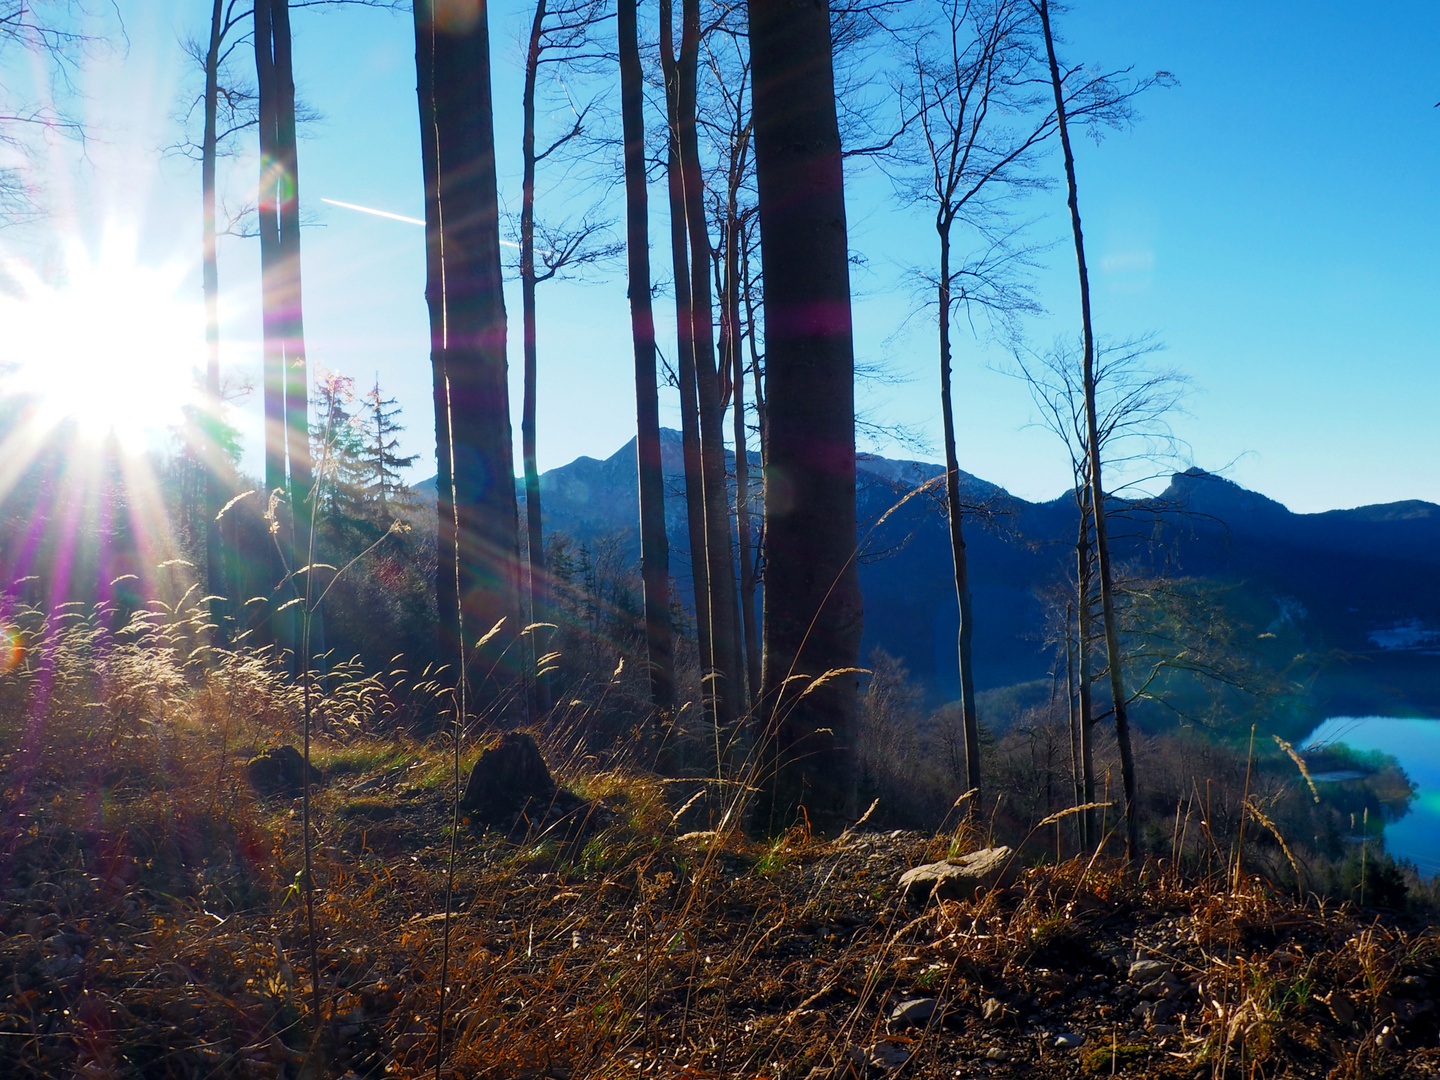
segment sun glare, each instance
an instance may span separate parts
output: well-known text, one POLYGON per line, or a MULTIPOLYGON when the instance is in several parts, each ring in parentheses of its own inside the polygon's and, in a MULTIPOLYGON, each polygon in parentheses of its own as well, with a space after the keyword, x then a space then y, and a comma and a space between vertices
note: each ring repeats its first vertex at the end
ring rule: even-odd
POLYGON ((204 363, 203 320, 200 305, 181 301, 176 295, 186 276, 183 265, 143 266, 137 259, 134 238, 115 233, 107 236, 97 254, 73 241, 59 282, 48 282, 28 266, 8 264, 3 268, 12 290, 0 297, 0 324, 6 325, 5 360, 14 365, 10 377, 17 392, 36 398, 40 423, 52 426, 73 418, 83 436, 100 440, 113 434, 128 449, 136 452, 157 441, 183 419, 183 405, 196 399, 195 376, 204 363))

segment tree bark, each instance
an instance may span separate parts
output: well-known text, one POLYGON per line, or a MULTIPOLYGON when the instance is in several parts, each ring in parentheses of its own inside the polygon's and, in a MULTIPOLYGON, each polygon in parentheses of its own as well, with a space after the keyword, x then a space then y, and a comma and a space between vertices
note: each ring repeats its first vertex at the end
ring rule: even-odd
POLYGON ((453 553, 447 552, 442 528, 438 587, 447 578, 455 582, 456 611, 441 611, 441 658, 459 668, 462 641, 478 641, 503 620, 504 627, 475 658, 478 708, 485 709, 519 673, 506 648, 519 630, 519 545, 505 346, 506 324, 502 282, 487 13, 483 4, 452 5, 433 0, 417 0, 415 10, 422 123, 430 123, 434 145, 435 199, 427 201, 427 227, 440 251, 426 269, 440 278, 427 284, 431 318, 432 360, 437 390, 437 436, 448 430, 452 506, 441 490, 437 508, 454 530, 453 553))
MULTIPOLYGON (((297 570, 313 561, 313 471, 308 420, 308 375, 304 341, 295 88, 288 0, 271 0, 276 99, 277 201, 280 249, 279 292, 285 387, 285 417, 293 543, 292 566, 297 570)), ((323 615, 318 609, 307 613, 310 621, 309 640, 321 655, 325 652, 323 615)), ((301 663, 308 666, 314 657, 304 656, 301 663)))
POLYGON ((672 271, 674 282, 677 331, 677 369, 680 397, 683 460, 692 581, 695 599, 698 648, 703 676, 709 674, 712 652, 704 493, 701 459, 699 417, 692 332, 690 280, 684 194, 679 145, 678 66, 674 55, 671 0, 659 0, 660 50, 666 93, 668 124, 667 184, 669 201, 672 271))
POLYGON ((643 101, 643 81, 638 42, 636 0, 617 0, 617 26, 620 70, 626 204, 628 291, 633 337, 637 419, 637 458, 642 582, 651 701, 657 717, 657 742, 663 743, 674 715, 675 695, 673 640, 670 613, 668 542, 665 525, 664 492, 659 419, 655 332, 651 295, 643 101))
POLYGON ((1111 691, 1126 807, 1126 856, 1132 859, 1138 856, 1138 832, 1136 788, 1127 703, 1124 690, 1122 663, 1114 605, 1112 577, 1106 523, 1106 507, 1101 466, 1094 375, 1094 340, 1087 267, 1078 199, 1075 167, 1067 126, 1063 88, 1052 36, 1047 0, 1040 0, 1039 7, 1056 106, 1057 125, 1063 152, 1080 291, 1083 341, 1083 378, 1092 506, 1094 519, 1096 552, 1111 691))
POLYGON ((436 596, 439 630, 440 656, 451 661, 453 648, 444 643, 459 641, 456 573, 458 569, 450 447, 449 399, 444 364, 444 320, 443 271, 439 190, 439 143, 435 117, 432 33, 421 11, 414 17, 417 69, 417 95, 420 118, 421 153, 426 229, 426 280, 425 293, 431 336, 430 353, 432 364, 432 404, 436 435, 436 459, 437 563, 436 596))
MULTIPOLYGON (((254 0, 254 45, 256 61, 258 131, 260 158, 260 173, 257 203, 257 228, 260 246, 262 305, 262 379, 264 412, 265 480, 267 499, 288 490, 286 403, 286 380, 284 358, 283 281, 283 253, 278 212, 279 143, 278 138, 279 95, 273 55, 273 0, 254 0)), ((282 650, 295 644, 291 615, 274 610, 293 597, 293 590, 279 587, 287 572, 285 549, 293 550, 293 521, 287 521, 277 517, 277 532, 267 550, 272 596, 267 622, 268 639, 282 650)))
MULTIPOLYGON (((1093 562, 1090 543, 1090 497, 1088 487, 1078 494, 1080 523, 1077 544, 1077 649, 1080 711, 1079 716, 1080 753, 1083 803, 1087 804, 1095 802, 1096 790, 1093 754, 1094 724, 1091 651, 1093 636, 1093 562)), ((1087 848, 1099 842, 1097 812, 1091 809, 1082 816, 1085 826, 1087 848)))
POLYGON ((800 0, 749 0, 755 142, 766 322, 767 423, 765 640, 762 701, 776 725, 779 757, 775 809, 782 825, 803 805, 813 826, 838 830, 853 816, 856 796, 854 738, 858 680, 853 673, 831 675, 822 685, 789 680, 791 675, 819 676, 856 667, 864 618, 856 562, 854 371, 842 157, 836 113, 828 5, 800 0))
POLYGON ((221 598, 226 591, 219 516, 225 497, 220 474, 220 452, 216 437, 222 417, 220 370, 216 204, 216 171, 218 148, 218 68, 225 24, 223 0, 214 0, 205 60, 204 123, 201 152, 202 206, 202 280, 205 310, 205 330, 207 357, 205 385, 207 428, 204 450, 206 485, 206 587, 209 595, 211 616, 222 639, 228 638, 229 602, 221 598))
POLYGON ((981 769, 979 733, 973 674, 973 604, 968 582, 968 566, 963 529, 963 513, 960 502, 958 458, 956 448, 952 393, 950 324, 950 229, 953 219, 943 209, 936 218, 940 242, 939 307, 938 314, 943 435, 946 458, 946 495, 954 581, 958 604, 959 624, 957 645, 963 731, 966 759, 967 790, 971 793, 966 814, 979 813, 981 798, 981 769))
MULTIPOLYGON (((529 622, 534 623, 549 621, 542 525, 542 512, 536 446, 537 346, 536 312, 535 225, 535 91, 547 0, 537 0, 527 49, 523 95, 521 247, 520 252, 524 356, 522 420, 522 448, 526 494, 527 554, 526 590, 529 602, 529 622)), ((529 702, 530 722, 535 722, 550 710, 549 676, 542 673, 539 661, 544 652, 538 629, 529 635, 533 682, 529 702)))
POLYGON ((730 733, 737 717, 739 668, 735 646, 738 625, 734 565, 724 453, 723 409, 716 363, 710 279, 712 257, 704 199, 703 175, 699 159, 696 113, 700 21, 699 0, 682 0, 682 38, 678 64, 677 101, 679 148, 684 205, 689 245, 691 334, 699 409, 701 461, 705 516, 705 549, 710 597, 712 687, 716 722, 722 732, 730 733))
POLYGON ((722 361, 729 369, 732 384, 736 482, 735 493, 735 510, 740 572, 740 610, 748 699, 742 699, 744 712, 752 712, 760 686, 760 653, 754 605, 756 588, 751 537, 749 468, 744 393, 745 375, 740 314, 739 252, 740 230, 736 205, 736 184, 732 181, 728 208, 724 258, 725 268, 724 311, 722 327, 722 361))

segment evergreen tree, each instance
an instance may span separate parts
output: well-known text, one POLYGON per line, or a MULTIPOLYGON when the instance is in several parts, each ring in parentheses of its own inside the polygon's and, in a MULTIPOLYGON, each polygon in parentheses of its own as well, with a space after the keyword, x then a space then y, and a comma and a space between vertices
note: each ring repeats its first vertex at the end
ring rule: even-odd
POLYGON ((316 379, 313 407, 315 419, 311 429, 311 454, 316 470, 317 490, 316 511, 328 519, 331 531, 368 518, 367 505, 369 466, 366 456, 367 446, 359 419, 348 409, 354 398, 352 378, 326 373, 316 379))
POLYGON ((364 424, 365 461, 370 479, 366 497, 377 503, 381 516, 388 516, 390 502, 407 500, 410 492, 401 479, 400 471, 413 465, 419 455, 401 455, 397 453, 399 445, 398 433, 406 429, 397 419, 401 411, 395 399, 383 397, 377 374, 375 385, 364 397, 364 407, 370 412, 364 424))

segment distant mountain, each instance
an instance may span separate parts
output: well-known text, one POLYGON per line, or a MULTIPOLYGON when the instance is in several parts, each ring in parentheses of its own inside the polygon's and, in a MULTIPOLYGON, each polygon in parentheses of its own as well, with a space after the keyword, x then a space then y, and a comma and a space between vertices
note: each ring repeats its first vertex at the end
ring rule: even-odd
MULTIPOLYGON (((1310 654, 1344 653, 1315 684, 1317 711, 1440 711, 1440 505, 1414 501, 1297 515, 1278 502, 1199 469, 1176 474, 1159 498, 1113 506, 1116 561, 1164 566, 1177 574, 1233 585, 1236 607, 1258 624, 1291 625, 1310 654)), ((863 454, 857 458, 857 505, 861 538, 861 583, 865 599, 865 650, 878 646, 902 658, 935 702, 956 697, 956 607, 939 465, 863 454)), ((983 691, 1049 677, 1053 655, 1044 644, 1041 591, 1073 568, 1078 518, 1072 494, 1037 504, 1012 496, 996 485, 962 472, 962 497, 972 509, 965 528, 976 623, 975 660, 977 687, 983 691)), ((562 530, 581 541, 614 534, 638 558, 636 447, 633 439, 606 460, 583 457, 541 475, 541 490, 547 530, 562 530)), ((661 431, 673 576, 683 597, 690 598, 680 433, 661 431)), ((434 479, 415 486, 433 500, 434 479)))

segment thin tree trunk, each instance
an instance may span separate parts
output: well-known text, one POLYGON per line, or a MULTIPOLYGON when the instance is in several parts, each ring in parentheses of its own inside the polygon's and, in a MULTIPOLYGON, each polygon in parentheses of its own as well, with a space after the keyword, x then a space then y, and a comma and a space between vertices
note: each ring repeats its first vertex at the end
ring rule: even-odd
MULTIPOLYGON (((1064 635, 1068 722, 1071 759, 1073 806, 1084 805, 1084 771, 1082 763, 1080 714, 1078 704, 1074 657, 1074 637, 1072 630, 1075 614, 1073 601, 1067 601, 1065 615, 1064 635)), ((1077 850, 1086 850, 1088 846, 1088 833, 1085 811, 1076 815, 1077 850)))
POLYGON ((755 390, 755 408, 760 441, 762 472, 766 461, 767 417, 758 341, 759 332, 756 318, 752 279, 749 270, 750 246, 748 229, 742 229, 742 242, 740 251, 741 265, 740 269, 746 327, 749 343, 749 362, 755 390))
POLYGON ((424 8, 417 3, 414 20, 417 69, 417 95, 420 119, 422 173, 426 226, 426 279, 425 294, 431 334, 432 404, 436 436, 436 494, 437 560, 436 589, 439 655, 452 661, 453 643, 460 640, 456 574, 458 567, 450 449, 451 435, 445 361, 442 221, 439 194, 439 135, 436 123, 434 80, 434 31, 424 16, 424 8))
POLYGON ((749 468, 744 396, 745 366, 742 351, 742 331, 739 306, 739 255, 740 231, 733 187, 727 216, 727 233, 725 247, 725 329, 721 334, 725 343, 722 358, 730 370, 732 384, 736 482, 735 499, 740 575, 740 608, 748 699, 743 704, 747 714, 753 709, 760 685, 760 653, 755 614, 755 578, 751 537, 749 468))
POLYGON ((1047 0, 1040 0, 1039 6, 1056 106, 1057 124, 1063 151, 1080 292, 1082 318, 1085 409, 1097 562, 1112 697, 1126 808, 1126 856, 1132 859, 1138 856, 1138 832, 1136 788, 1127 703, 1124 690, 1122 663, 1114 606, 1113 587, 1106 523, 1106 510, 1098 433, 1094 368, 1094 340, 1087 267, 1078 198, 1074 160, 1068 133, 1063 90, 1050 23, 1047 0))
POLYGON ((959 471, 956 447, 952 393, 950 326, 950 219, 942 214, 937 220, 940 242, 939 307, 938 318, 939 330, 943 435, 946 458, 946 493, 953 571, 959 612, 958 649, 958 666, 967 770, 967 788, 971 793, 966 812, 973 815, 981 809, 981 767, 978 723, 973 674, 973 604, 968 582, 968 571, 959 488, 959 471))
POLYGON ((796 808, 806 807, 810 823, 823 830, 839 829, 853 817, 856 795, 854 731, 857 703, 856 669, 864 617, 856 560, 854 370, 843 168, 835 102, 828 4, 799 0, 749 0, 756 164, 766 316, 767 428, 765 636, 761 699, 777 731, 776 824, 788 824, 796 808), (814 680, 834 671, 822 684, 789 678, 797 674, 814 680))
POLYGON ((698 147, 696 108, 700 25, 699 0, 682 0, 682 32, 678 71, 678 111, 681 176, 690 255, 690 317, 699 410, 702 474, 705 512, 707 575, 710 588, 711 649, 716 723, 722 732, 730 733, 737 715, 739 667, 735 644, 738 626, 734 565, 724 453, 723 406, 716 364, 710 281, 711 252, 698 147))
MULTIPOLYGON (((664 76, 669 127, 667 169, 672 267, 674 282, 677 331, 677 368, 680 396, 683 460, 692 581, 695 599, 697 635, 702 676, 709 674, 712 656, 704 493, 701 460, 699 418, 692 332, 690 280, 685 206, 678 136, 678 75, 673 43, 671 0, 659 0, 661 65, 664 76)), ((709 682, 701 691, 714 696, 709 682)))
POLYGON ((473 18, 437 17, 438 0, 419 0, 415 7, 423 49, 417 49, 417 65, 431 69, 418 83, 430 91, 438 170, 434 218, 427 212, 427 228, 439 233, 440 311, 431 306, 431 337, 442 341, 441 355, 431 360, 445 386, 456 531, 454 561, 447 565, 443 545, 438 574, 457 581, 458 617, 442 611, 440 653, 459 670, 461 636, 478 642, 496 625, 504 626, 475 658, 472 675, 485 680, 474 700, 482 711, 520 674, 509 647, 520 628, 518 518, 507 382, 506 323, 502 286, 488 23, 484 6, 475 9, 473 18))
MULTIPOLYGON (((1088 487, 1079 494, 1080 523, 1077 544, 1077 633, 1076 641, 1079 685, 1081 767, 1084 804, 1094 803, 1096 796, 1096 785, 1093 750, 1094 729, 1093 680, 1091 657, 1091 644, 1093 640, 1093 600, 1092 587, 1093 563, 1090 547, 1090 495, 1088 487)), ((1083 815, 1086 827, 1086 844, 1093 848, 1099 841, 1098 811, 1090 810, 1083 815)))
MULTIPOLYGON (((284 362, 286 435, 292 517, 293 568, 305 567, 313 554, 313 471, 308 420, 308 375, 304 341, 295 88, 288 0, 271 0, 276 98, 276 132, 279 194, 278 207, 280 250, 280 293, 284 362)), ((325 652, 325 637, 322 611, 310 612, 309 642, 321 655, 325 652)), ((301 663, 309 667, 314 656, 302 656, 301 663)))
MULTIPOLYGON (((286 403, 284 352, 282 245, 278 215, 278 92, 273 53, 272 0, 254 0, 254 45, 256 61, 260 171, 257 212, 261 262, 262 316, 262 377, 264 412, 265 480, 267 499, 288 489, 286 403)), ((290 614, 275 611, 292 596, 291 588, 274 592, 268 619, 268 637, 280 650, 294 645, 290 614)), ((286 575, 286 558, 282 553, 293 539, 292 523, 280 520, 274 542, 267 546, 272 591, 277 588, 286 575)))
MULTIPOLYGON (((535 89, 544 19, 546 15, 546 0, 537 0, 527 51, 523 93, 522 190, 520 267, 522 290, 524 367, 523 379, 522 446, 525 479, 528 552, 526 586, 532 623, 548 621, 541 503, 536 448, 537 344, 536 315, 536 280, 534 238, 535 168, 535 89)), ((543 674, 538 662, 543 653, 538 629, 530 634, 533 681, 529 705, 531 723, 550 711, 549 675, 543 674)))
POLYGON ((205 63, 204 130, 202 139, 202 278, 205 308, 207 429, 204 441, 206 488, 206 585, 208 594, 216 599, 209 600, 211 616, 222 639, 228 638, 228 601, 219 598, 226 592, 219 516, 225 498, 220 473, 221 457, 217 436, 222 414, 220 371, 216 205, 216 168, 218 133, 218 68, 224 28, 224 0, 214 0, 205 63))
MULTIPOLYGON (((751 711, 758 713, 763 679, 761 644, 763 640, 763 626, 756 608, 756 594, 762 578, 765 527, 763 490, 767 467, 767 428, 764 390, 761 371, 752 282, 749 272, 749 232, 741 228, 740 277, 745 313, 745 327, 742 336, 748 337, 749 364, 755 392, 755 409, 760 447, 760 471, 762 491, 758 527, 753 548, 742 569, 742 600, 756 625, 752 636, 747 626, 747 641, 753 642, 753 658, 747 655, 751 681, 751 711)), ((743 371, 735 375, 737 386, 743 381, 743 371)), ((749 545, 751 532, 747 529, 744 535, 749 545)))
POLYGON ((637 457, 642 578, 651 700, 657 716, 657 742, 663 742, 675 712, 675 684, 669 586, 668 540, 665 527, 664 492, 659 419, 655 332, 651 297, 642 74, 638 42, 636 0, 617 0, 617 15, 626 196, 628 289, 634 347, 637 420, 637 457))

